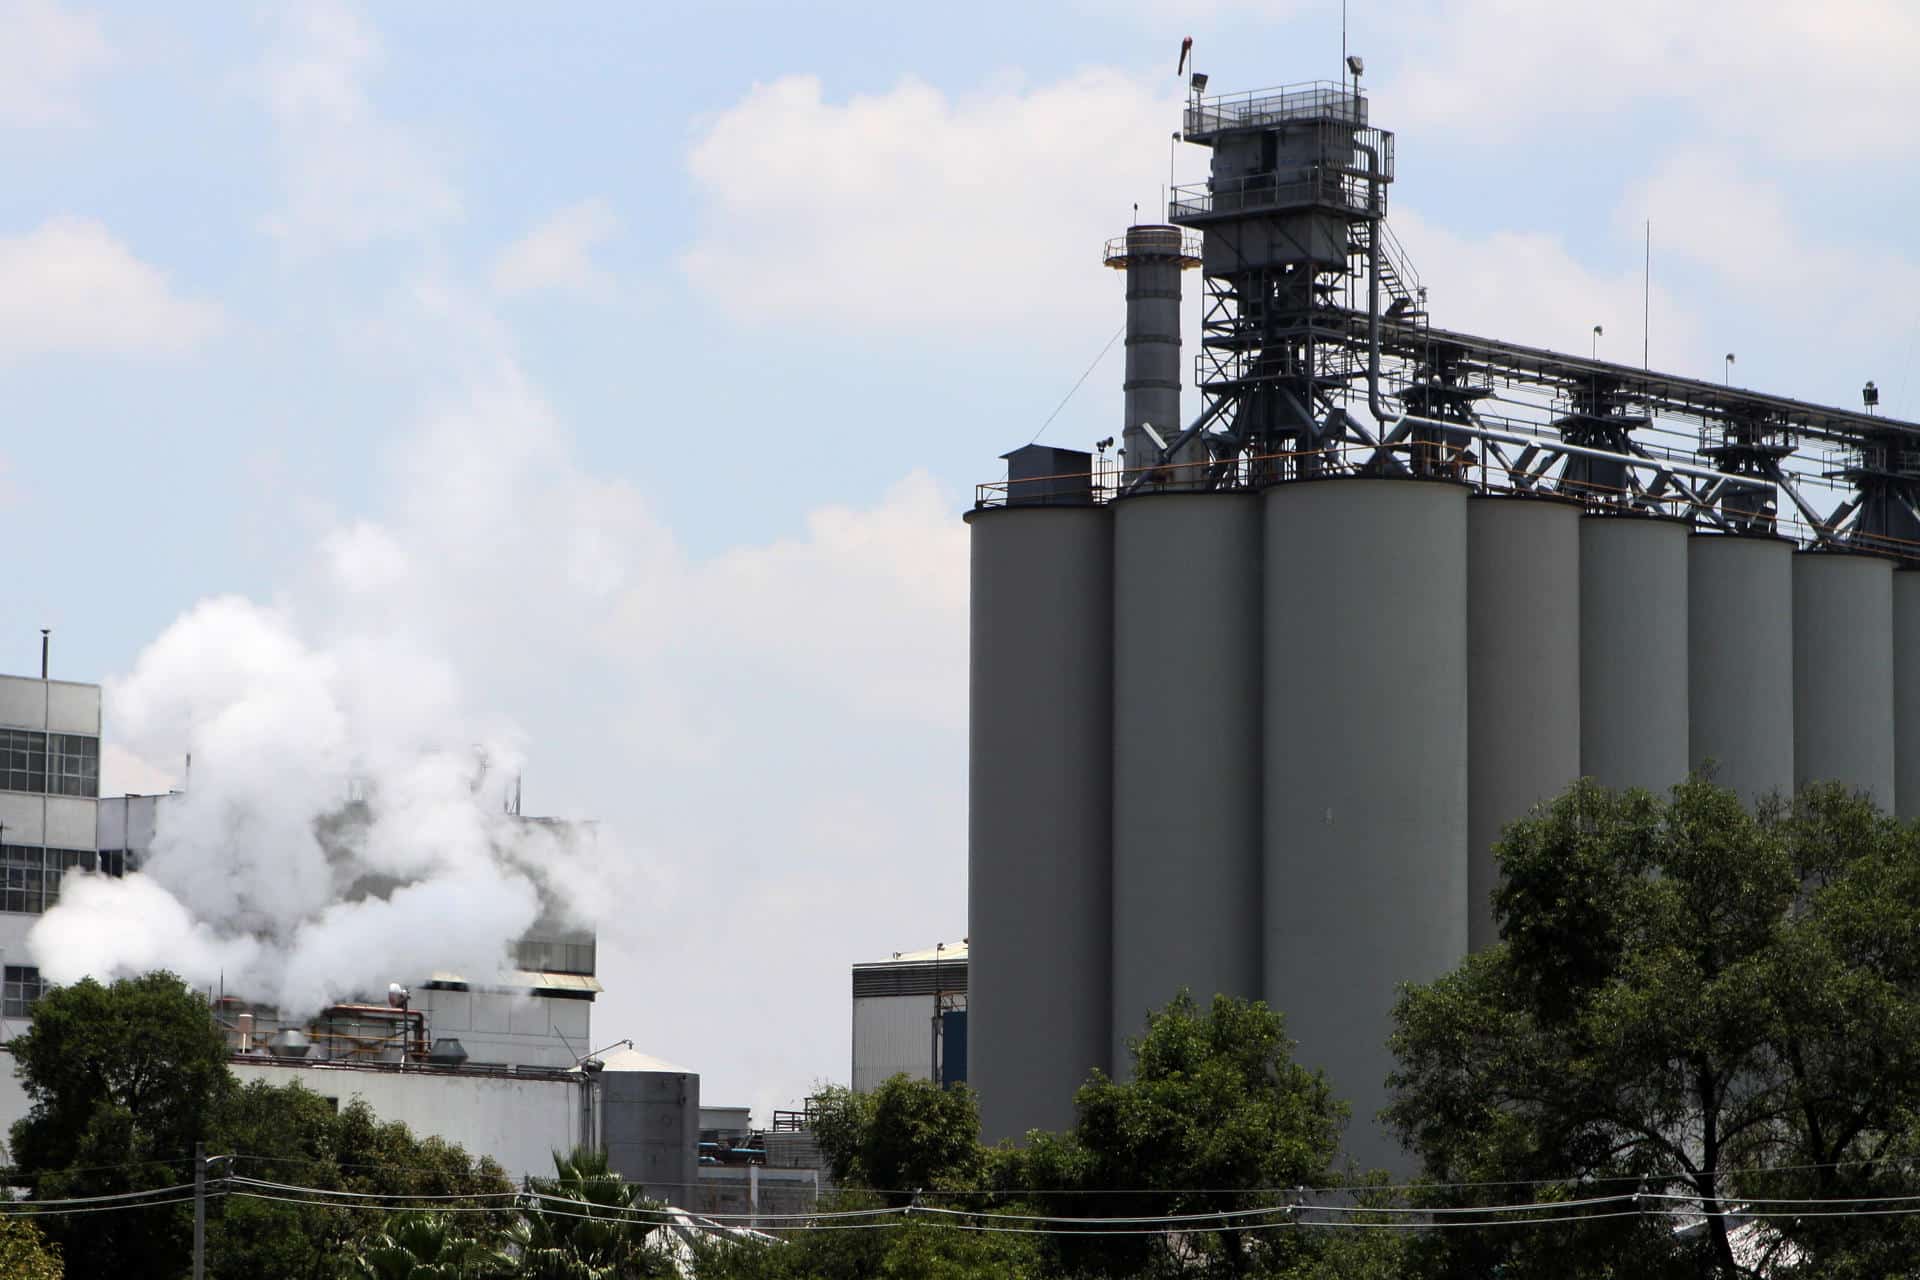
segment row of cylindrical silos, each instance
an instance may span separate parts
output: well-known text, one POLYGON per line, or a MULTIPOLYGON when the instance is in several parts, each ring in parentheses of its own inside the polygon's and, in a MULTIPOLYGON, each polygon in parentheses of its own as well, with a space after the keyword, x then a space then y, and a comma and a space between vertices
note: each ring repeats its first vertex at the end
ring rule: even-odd
POLYGON ((1372 1120, 1385 1099, 1389 1013, 1398 984, 1430 980, 1494 937, 1492 845, 1502 827, 1583 774, 1613 786, 1667 787, 1705 762, 1749 800, 1814 779, 1841 779, 1908 815, 1920 813, 1920 577, 1875 557, 1797 550, 1785 539, 1697 533, 1677 520, 1585 512, 1572 502, 1484 495, 1440 481, 1344 478, 1290 483, 1255 493, 1161 492, 1101 504, 1012 505, 973 512, 970 798, 970 1071, 988 1141, 1071 1125, 1073 1093, 1093 1068, 1127 1074, 1127 1041, 1179 990, 1261 997, 1285 1013, 1302 1062, 1323 1068, 1355 1111, 1348 1150, 1364 1164, 1397 1167, 1400 1157, 1372 1120))

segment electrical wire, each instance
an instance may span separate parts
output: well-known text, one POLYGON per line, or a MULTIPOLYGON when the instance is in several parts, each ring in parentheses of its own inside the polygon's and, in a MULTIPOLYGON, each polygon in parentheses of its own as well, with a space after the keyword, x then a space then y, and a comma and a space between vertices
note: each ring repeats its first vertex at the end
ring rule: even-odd
MULTIPOLYGON (((1043 422, 1030 439, 1029 444, 1034 444, 1055 419, 1099 365, 1125 330, 1124 321, 1110 338, 1065 396, 1043 422)), ((1178 424, 1173 425, 1178 429, 1178 424)))

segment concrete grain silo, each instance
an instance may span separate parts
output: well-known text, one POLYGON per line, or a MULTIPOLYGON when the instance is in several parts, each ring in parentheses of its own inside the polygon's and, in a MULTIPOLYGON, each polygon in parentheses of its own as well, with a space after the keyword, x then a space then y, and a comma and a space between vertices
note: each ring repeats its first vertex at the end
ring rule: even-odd
POLYGON ((1397 983, 1432 980, 1453 967, 1467 952, 1467 550, 1467 490, 1463 485, 1399 480, 1340 479, 1277 486, 1265 492, 1265 994, 1285 1014, 1305 1065, 1325 1068, 1352 1104, 1356 1121, 1348 1150, 1369 1166, 1394 1160, 1370 1118, 1385 1102, 1384 1079, 1392 1063, 1385 1046, 1397 983))
POLYGON ((1793 557, 1794 751, 1797 785, 1833 780, 1867 792, 1883 808, 1894 808, 1894 750, 1893 561, 1876 556, 1814 550, 1793 557))
POLYGON ((1581 523, 1581 773, 1611 788, 1642 787, 1661 794, 1688 774, 1688 527, 1679 521, 1613 514, 1586 516, 1581 523))
POLYGON ((1715 781, 1736 791, 1749 805, 1772 793, 1790 794, 1794 784, 1793 544, 1782 537, 1697 533, 1688 542, 1688 647, 1689 765, 1698 770, 1711 762, 1715 781))
POLYGON ((969 865, 970 1079, 981 1095, 983 1132, 989 1142, 1071 1124, 1073 1092, 1091 1070, 1109 1065, 1112 754, 1112 521, 1110 509, 1085 502, 1035 500, 972 513, 969 865))
POLYGON ((1073 1123, 1072 1094, 1092 1069, 1126 1070, 1126 1043, 1175 993, 1259 995, 1285 1015, 1298 1062, 1321 1068, 1354 1112, 1345 1147, 1364 1166, 1414 1172, 1381 1125, 1392 1009, 1401 984, 1431 981, 1495 938, 1498 833, 1580 777, 1662 793, 1707 761, 1746 802, 1833 777, 1920 817, 1920 572, 1920 498, 1920 424, 1878 417, 1871 387, 1860 411, 1824 406, 1598 358, 1598 341, 1573 354, 1432 326, 1426 290, 1385 223, 1395 136, 1372 126, 1357 80, 1206 97, 1196 76, 1177 138, 1211 150, 1208 180, 1171 191, 1167 225, 1139 225, 1106 245, 1105 262, 1128 273, 1124 418, 1099 454, 1031 445, 1009 454, 1006 482, 982 485, 971 518, 973 536, 969 1067, 989 1141, 1073 1123), (1182 273, 1198 268, 1204 297, 1190 370, 1177 331, 1182 273), (1190 375, 1203 403, 1183 424, 1181 385, 1190 375))
POLYGON ((1148 1015, 1188 987, 1202 1001, 1219 992, 1248 997, 1260 996, 1261 774, 1261 514, 1258 496, 1174 491, 1124 498, 1115 503, 1113 814, 1113 1071, 1129 1075, 1128 1039, 1141 1035, 1148 1015))
POLYGON ((1481 495, 1467 506, 1468 702, 1468 942, 1476 950, 1498 940, 1490 898, 1498 880, 1494 846, 1503 828, 1580 776, 1580 508, 1571 502, 1481 495))
POLYGON ((1896 813, 1904 821, 1920 818, 1920 571, 1905 567, 1894 574, 1892 599, 1893 605, 1894 666, 1893 703, 1895 717, 1896 813))

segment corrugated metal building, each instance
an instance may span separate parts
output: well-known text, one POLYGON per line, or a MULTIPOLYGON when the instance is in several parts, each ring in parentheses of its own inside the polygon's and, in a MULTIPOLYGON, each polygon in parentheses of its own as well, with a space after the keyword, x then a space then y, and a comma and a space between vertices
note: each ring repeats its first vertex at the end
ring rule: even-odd
POLYGON ((868 1092, 896 1073, 949 1084, 967 1080, 967 1046, 968 943, 964 940, 920 951, 896 953, 888 960, 852 966, 852 1088, 868 1092))

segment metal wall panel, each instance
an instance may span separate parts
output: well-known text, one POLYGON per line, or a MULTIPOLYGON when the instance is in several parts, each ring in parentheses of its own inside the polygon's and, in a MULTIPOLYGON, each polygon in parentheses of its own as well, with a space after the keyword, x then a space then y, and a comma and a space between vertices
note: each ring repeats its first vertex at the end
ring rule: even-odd
POLYGON ((1896 813, 1905 822, 1920 817, 1920 570, 1901 570, 1893 576, 1894 681, 1896 797, 1896 813))
POLYGON ((1736 791, 1749 805, 1775 792, 1790 794, 1794 784, 1793 547, 1786 539, 1698 533, 1688 543, 1689 765, 1698 770, 1712 763, 1714 780, 1736 791))
POLYGON ((1402 480, 1343 479, 1278 486, 1265 495, 1264 818, 1265 996, 1286 1015, 1303 1064, 1327 1069, 1335 1091, 1353 1106, 1347 1149, 1364 1167, 1405 1168, 1407 1158, 1376 1123, 1392 1061, 1385 1044, 1398 983, 1429 981, 1454 967, 1467 951, 1467 492, 1459 486, 1402 480))
POLYGON ((1073 1121, 1072 1096, 1091 1069, 1108 1067, 1111 963, 1112 565, 1111 511, 1103 507, 1012 507, 972 512, 969 886, 970 1073, 979 1097, 985 1141, 1018 1138, 1031 1128, 1064 1129, 1073 1121))
POLYGON ((1112 1065, 1119 1079, 1132 1074, 1127 1041, 1143 1034, 1147 1015, 1187 988, 1202 1005, 1218 992, 1254 999, 1260 994, 1260 741, 1261 511, 1252 494, 1167 493, 1127 498, 1115 504, 1112 1065))
POLYGON ((1581 771, 1609 788, 1642 787, 1660 793, 1684 779, 1688 771, 1688 527, 1680 522, 1622 515, 1589 515, 1581 520, 1581 771))
POLYGON ((1490 899, 1499 877, 1493 848, 1503 828, 1580 777, 1579 663, 1580 659, 1579 508, 1568 503, 1500 497, 1474 497, 1467 509, 1469 821, 1467 888, 1469 946, 1477 950, 1498 940, 1490 899))
POLYGON ((1867 791, 1885 810, 1894 808, 1894 724, 1893 561, 1877 557, 1828 552, 1800 552, 1793 560, 1794 748, 1796 785, 1832 780, 1867 791))

